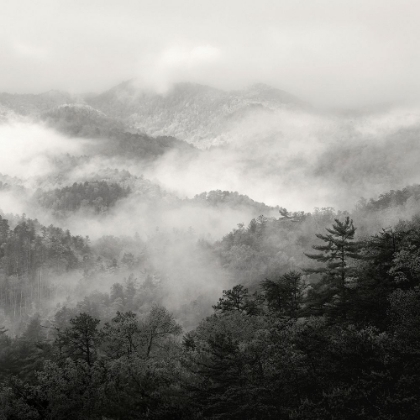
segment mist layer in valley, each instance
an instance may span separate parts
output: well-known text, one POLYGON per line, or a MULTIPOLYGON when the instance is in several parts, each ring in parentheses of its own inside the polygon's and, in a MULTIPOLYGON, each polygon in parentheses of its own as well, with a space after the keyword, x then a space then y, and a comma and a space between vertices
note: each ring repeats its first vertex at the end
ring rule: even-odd
MULTIPOLYGON (((0 95, 5 121, 3 136, 14 138, 13 143, 21 144, 23 139, 33 146, 37 134, 29 131, 41 126, 54 129, 43 135, 42 144, 61 133, 63 142, 52 140, 49 152, 55 154, 60 150, 74 156, 86 156, 66 172, 67 183, 106 168, 128 170, 132 175, 145 177, 164 190, 183 198, 213 190, 235 191, 272 206, 280 205, 295 210, 311 211, 315 207, 351 208, 361 197, 370 198, 389 190, 417 182, 418 138, 420 119, 420 110, 416 108, 391 107, 358 111, 320 111, 289 94, 263 85, 256 85, 242 91, 227 92, 204 86, 184 83, 176 85, 164 95, 140 89, 134 81, 128 81, 101 94, 75 98, 59 91, 41 95, 0 95)), ((14 162, 2 171, 6 174, 23 174, 14 162)), ((22 156, 21 162, 29 158, 22 156)))
MULTIPOLYGON (((129 279, 139 288, 146 284, 154 300, 175 311, 188 327, 209 311, 220 291, 240 282, 251 285, 276 271, 300 267, 304 252, 311 249, 309 238, 329 224, 336 215, 350 212, 365 235, 394 224, 402 217, 411 217, 418 212, 417 189, 406 190, 405 199, 391 199, 381 207, 385 194, 417 183, 420 175, 419 158, 420 109, 400 107, 352 112, 318 110, 289 94, 260 84, 241 91, 227 92, 200 85, 178 84, 164 95, 142 90, 131 80, 101 94, 75 97, 54 91, 39 95, 0 94, 0 209, 12 230, 36 218, 34 232, 40 236, 44 227, 55 226, 64 233, 55 241, 62 241, 66 234, 82 238, 89 251, 74 251, 77 264, 56 270, 51 267, 45 278, 52 284, 45 316, 56 313, 56 305, 75 305, 93 293, 109 293, 115 283, 127 288, 129 279), (274 233, 256 247, 252 243, 267 222, 274 233), (274 225, 283 222, 278 210, 288 209, 299 225, 274 225), (254 239, 246 239, 249 232, 257 234, 254 239)), ((9 305, 19 305, 26 317, 40 309, 13 295, 9 305)), ((128 302, 121 294, 120 305, 128 302)))

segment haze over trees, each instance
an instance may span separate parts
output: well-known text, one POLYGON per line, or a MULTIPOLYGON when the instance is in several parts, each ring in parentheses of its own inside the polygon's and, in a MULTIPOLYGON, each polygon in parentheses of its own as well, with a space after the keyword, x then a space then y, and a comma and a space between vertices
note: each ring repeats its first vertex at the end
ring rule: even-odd
POLYGON ((288 0, 136 1, 48 1, 12 0, 0 4, 0 420, 420 420, 420 108, 420 3, 414 0, 310 2, 288 0))
MULTIPOLYGON (((356 254, 349 244, 355 232, 352 221, 346 217, 334 221, 327 231, 332 237, 345 236, 345 240, 314 247, 332 255, 314 258, 322 265, 308 277, 296 270, 278 271, 277 276, 252 283, 248 287, 238 284, 225 291, 213 307, 213 314, 203 318, 194 328, 185 331, 168 310, 158 304, 140 306, 140 302, 158 300, 158 285, 149 277, 141 286, 131 275, 123 284, 115 283, 108 293, 87 295, 75 308, 63 306, 49 322, 38 315, 30 316, 18 337, 10 337, 4 329, 1 335, 0 368, 4 378, 0 389, 3 418, 127 418, 227 418, 238 419, 287 418, 302 419, 349 418, 416 418, 419 409, 418 388, 420 379, 418 366, 419 282, 417 239, 420 233, 420 220, 416 218, 358 242, 356 254), (336 246, 346 248, 357 263, 348 271, 342 260, 331 264, 336 246)), ((32 280, 28 279, 27 289, 19 294, 28 300, 32 280)), ((23 319, 12 303, 7 311, 23 319)), ((35 301, 47 302, 49 295, 34 296, 35 301)), ((18 227, 32 226, 34 222, 20 221, 18 227)), ((124 253, 124 262, 133 261, 133 256, 124 253)), ((11 295, 4 284, 1 295, 11 295)), ((85 246, 84 255, 94 254, 85 246)), ((252 223, 246 230, 255 233, 252 223)), ((2 218, 5 233, 8 223, 2 218)), ((272 220, 283 226, 284 221, 272 220)))
POLYGON ((233 93, 191 84, 178 85, 165 96, 140 92, 132 81, 100 94, 76 98, 57 91, 42 95, 0 95, 0 104, 7 109, 0 134, 11 142, 1 144, 0 211, 0 419, 295 419, 417 419, 420 411, 418 389, 420 247, 419 185, 409 183, 418 175, 416 126, 380 125, 384 137, 365 144, 367 126, 377 124, 368 114, 350 123, 346 116, 326 117, 289 94, 261 85, 233 93), (413 161, 403 168, 403 153, 392 146, 402 138, 407 151, 411 146, 413 161), (340 208, 307 206, 313 197, 323 202, 341 203, 340 208), (328 141, 338 133, 347 141, 328 141))

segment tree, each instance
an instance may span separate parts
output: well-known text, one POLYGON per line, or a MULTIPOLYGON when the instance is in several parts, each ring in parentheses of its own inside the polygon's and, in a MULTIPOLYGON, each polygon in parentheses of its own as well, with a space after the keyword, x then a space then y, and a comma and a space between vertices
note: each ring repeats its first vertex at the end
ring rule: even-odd
MULTIPOLYGON (((398 258, 404 256, 404 251, 400 254, 399 250, 403 250, 403 244, 405 233, 394 229, 383 229, 379 233, 365 240, 362 248, 363 260, 358 261, 357 266, 357 288, 352 289, 351 294, 351 306, 346 316, 351 318, 354 324, 366 326, 373 325, 382 330, 386 329, 389 322, 390 308, 389 295, 398 286, 408 287, 409 282, 399 282, 403 274, 407 272, 405 269, 399 271, 398 263, 403 261, 398 258), (394 262, 394 256, 398 257, 394 262)), ((416 259, 410 257, 410 263, 416 259)))
POLYGON ((56 343, 58 345, 60 353, 64 356, 74 359, 81 359, 85 360, 88 366, 92 366, 96 358, 98 345, 100 340, 98 328, 99 320, 92 317, 86 313, 82 313, 70 320, 71 327, 59 333, 56 343))
POLYGON ((304 270, 309 273, 321 273, 325 274, 329 281, 337 288, 340 295, 344 294, 346 286, 346 280, 354 270, 349 264, 349 259, 360 259, 362 257, 359 251, 360 247, 359 243, 354 241, 354 237, 356 229, 353 224, 353 220, 348 217, 342 222, 336 218, 332 228, 327 228, 328 235, 316 234, 318 238, 324 241, 327 245, 316 245, 312 247, 317 250, 323 253, 311 254, 304 254, 309 258, 326 264, 324 267, 313 269, 304 270))
POLYGON ((102 331, 102 336, 104 343, 105 351, 108 356, 112 358, 118 358, 126 355, 128 356, 136 352, 139 345, 140 328, 138 323, 136 314, 132 312, 121 313, 117 311, 117 315, 111 320, 111 323, 106 323, 102 331))
MULTIPOLYGON (((188 382, 184 383, 185 388, 191 396, 191 402, 195 413, 201 413, 196 418, 233 419, 276 419, 281 418, 276 411, 271 408, 270 389, 271 384, 266 376, 272 368, 266 358, 267 352, 284 347, 273 344, 273 337, 269 332, 269 322, 266 316, 249 316, 237 310, 226 311, 222 316, 213 315, 202 321, 196 330, 191 332, 184 340, 185 353, 183 361, 190 374, 188 378, 188 382)), ((276 394, 276 401, 283 399, 276 394)))
POLYGON ((256 315, 259 311, 258 305, 259 303, 259 298, 256 294, 251 298, 248 292, 248 289, 243 286, 239 284, 233 287, 233 289, 227 290, 223 290, 223 296, 219 300, 217 304, 213 305, 213 309, 218 312, 223 313, 233 311, 237 311, 241 313, 245 313, 251 315, 256 315))
POLYGON ((297 318, 303 300, 303 296, 306 286, 302 279, 302 275, 295 271, 290 271, 279 277, 276 281, 265 279, 261 284, 268 307, 272 311, 286 316, 292 318, 297 318))
POLYGON ((40 315, 36 314, 30 321, 26 329, 22 335, 22 338, 30 342, 35 343, 39 342, 44 340, 46 335, 41 323, 40 315))
POLYGON ((143 323, 142 328, 142 335, 144 338, 146 343, 145 350, 146 359, 152 356, 152 350, 156 347, 162 348, 166 340, 172 336, 179 336, 182 332, 182 328, 175 320, 172 314, 167 311, 163 306, 154 305, 149 314, 143 323))
POLYGON ((360 252, 361 246, 359 242, 354 241, 354 237, 356 229, 348 216, 343 222, 337 219, 331 228, 327 228, 328 235, 317 234, 316 236, 325 242, 325 245, 316 245, 312 248, 323 252, 315 254, 304 254, 308 257, 319 262, 324 263, 324 267, 304 269, 308 273, 316 273, 323 274, 322 280, 313 286, 312 290, 308 291, 307 307, 309 313, 318 315, 322 314, 327 310, 332 318, 339 317, 346 319, 351 308, 349 297, 352 286, 350 278, 356 276, 356 267, 351 261, 363 258, 360 252))

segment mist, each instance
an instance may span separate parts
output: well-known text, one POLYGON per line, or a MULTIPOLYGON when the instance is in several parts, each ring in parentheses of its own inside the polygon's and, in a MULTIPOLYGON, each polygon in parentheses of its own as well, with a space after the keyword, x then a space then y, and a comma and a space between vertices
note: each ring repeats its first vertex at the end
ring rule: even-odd
POLYGON ((420 108, 392 108, 384 111, 349 115, 330 113, 308 113, 296 111, 280 111, 272 113, 253 113, 222 135, 217 142, 223 146, 210 148, 199 155, 198 159, 183 158, 178 152, 169 153, 147 167, 144 173, 148 178, 158 180, 167 189, 190 196, 200 189, 205 190, 219 189, 239 192, 272 206, 278 205, 295 210, 311 211, 314 207, 332 207, 343 210, 351 209, 361 197, 370 198, 391 189, 401 188, 418 180, 420 175, 417 163, 419 156, 418 138, 420 127, 420 108))
POLYGON ((420 86, 417 76, 420 64, 417 52, 420 38, 418 24, 420 9, 416 1, 339 1, 332 5, 324 0, 305 6, 292 1, 263 0, 257 7, 250 1, 211 2, 196 4, 183 0, 170 4, 125 0, 121 3, 92 1, 87 4, 66 1, 55 4, 44 0, 34 4, 28 0, 5 1, 0 22, 1 33, 0 54, 4 65, 0 71, 0 90, 15 93, 38 93, 52 89, 68 90, 74 93, 98 92, 123 80, 138 77, 144 87, 163 92, 176 82, 185 81, 203 83, 225 89, 237 89, 256 82, 263 82, 293 93, 308 101, 322 106, 359 107, 376 104, 417 102, 420 86))
MULTIPOLYGON (((215 250, 232 232, 246 230, 262 214, 272 222, 278 220, 280 206, 292 212, 313 212, 315 208, 355 213, 366 232, 398 222, 400 213, 410 218, 416 215, 417 201, 413 199, 402 206, 367 216, 364 223, 356 208, 361 198, 374 199, 390 190, 404 188, 419 181, 420 87, 416 77, 419 70, 417 4, 341 2, 340 6, 321 3, 329 13, 308 4, 304 10, 288 1, 264 1, 258 10, 248 2, 222 4, 217 1, 203 7, 180 1, 178 6, 126 1, 124 8, 108 2, 51 4, 7 3, 2 14, 0 54, 8 74, 0 70, 0 102, 0 209, 13 228, 22 222, 17 215, 37 220, 44 226, 56 226, 100 248, 101 240, 130 242, 135 236, 143 245, 133 247, 133 254, 142 254, 142 246, 148 243, 150 272, 135 271, 141 285, 151 274, 168 282, 159 300, 174 311, 205 294, 209 301, 239 278, 224 260, 215 258, 215 250), (161 249, 150 246, 157 237, 167 245, 161 249), (97 195, 102 185, 111 197, 97 195), (210 244, 206 252, 196 244, 210 244)), ((97 289, 102 293, 134 272, 122 267, 113 272, 112 259, 119 264, 130 245, 122 246, 112 258, 98 253, 96 270, 106 273, 102 282, 96 272, 89 285, 82 269, 62 277, 68 286, 53 303, 74 302, 97 289)), ((248 261, 253 253, 243 244, 234 249, 232 260, 248 261)), ((292 256, 282 249, 277 254, 279 261, 299 260, 297 249, 292 256)), ((286 238, 282 246, 291 248, 286 238)))
POLYGON ((2 0, 0 22, 0 419, 139 419, 290 418, 418 418, 420 371, 414 360, 420 348, 420 3, 413 0, 343 0, 331 1, 261 0, 163 1, 141 0, 2 0))
POLYGON ((42 125, 29 121, 25 122, 13 122, 0 124, 0 172, 13 177, 21 177, 27 179, 45 176, 52 172, 53 168, 51 162, 51 158, 65 153, 77 154, 81 149, 82 140, 76 139, 69 139, 53 130, 42 125))
MULTIPOLYGON (((23 203, 37 188, 50 189, 88 180, 106 179, 105 170, 125 170, 139 178, 132 194, 123 200, 102 219, 95 220, 94 214, 86 224, 77 214, 66 219, 67 226, 76 232, 86 229, 89 235, 95 238, 119 230, 123 233, 134 231, 149 233, 154 229, 191 228, 201 234, 220 238, 240 222, 246 222, 257 215, 246 209, 211 209, 189 204, 184 200, 210 190, 235 191, 271 206, 282 206, 294 211, 310 211, 316 207, 332 207, 342 210, 350 210, 360 198, 371 198, 392 189, 397 189, 416 182, 420 174, 417 164, 420 152, 417 140, 420 129, 420 108, 400 107, 362 113, 345 114, 282 109, 274 112, 255 111, 230 124, 229 129, 214 139, 214 146, 192 155, 177 150, 169 151, 156 159, 140 160, 122 157, 88 156, 93 140, 67 137, 44 125, 28 121, 0 125, 1 144, 0 163, 3 175, 19 178, 13 182, 28 189, 24 192, 4 192, 3 211, 12 212, 16 209, 31 212, 23 203), (163 195, 171 207, 158 202, 144 201, 144 190, 155 189, 153 194, 163 195), (73 167, 58 160, 67 154, 81 157, 80 163, 73 167)), ((40 212, 32 210, 45 224, 53 221, 45 209, 40 212)))

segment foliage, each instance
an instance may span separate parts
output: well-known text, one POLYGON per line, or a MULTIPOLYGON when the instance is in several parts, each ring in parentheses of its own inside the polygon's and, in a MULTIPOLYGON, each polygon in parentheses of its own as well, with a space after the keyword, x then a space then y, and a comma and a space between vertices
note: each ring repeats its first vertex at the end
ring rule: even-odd
POLYGON ((303 304, 304 296, 306 285, 302 279, 302 274, 295 271, 290 271, 279 277, 276 281, 265 279, 261 284, 268 307, 270 311, 292 318, 298 318, 301 309, 303 304))
POLYGON ((103 213, 109 210, 119 200, 126 197, 130 194, 130 189, 121 187, 118 183, 108 183, 104 181, 95 182, 73 183, 73 185, 48 191, 38 190, 35 194, 35 199, 42 207, 51 209, 56 216, 64 216, 71 212, 81 209, 87 209, 91 208, 95 213, 103 213))
MULTIPOLYGON (((252 221, 247 228, 241 226, 212 249, 222 251, 222 259, 239 249, 250 251, 254 258, 266 257, 273 250, 267 245, 279 234, 301 239, 298 249, 305 250, 311 245, 301 238, 328 222, 333 223, 325 235, 317 235, 325 244, 315 247, 320 252, 311 260, 325 265, 311 269, 325 277, 317 280, 285 265, 278 272, 253 285, 254 291, 242 283, 226 289, 213 307, 213 314, 204 318, 180 340, 182 329, 177 317, 156 301, 162 291, 160 278, 146 271, 140 282, 132 273, 121 282, 114 282, 109 293, 91 293, 75 306, 62 306, 50 321, 36 314, 27 320, 18 337, 10 337, 6 328, 0 329, 0 419, 157 419, 285 419, 289 420, 358 419, 382 420, 417 419, 420 408, 419 388, 420 384, 420 272, 419 268, 420 218, 405 222, 355 242, 355 228, 349 218, 333 220, 335 214, 324 211, 315 216, 291 215, 283 208, 280 220, 260 218, 252 221)), ((92 250, 88 243, 52 227, 44 228, 34 221, 19 220, 13 230, 5 219, 1 219, 0 237, 3 242, 2 274, 6 279, 7 267, 15 267, 13 260, 6 264, 13 251, 36 242, 47 253, 52 252, 51 263, 59 254, 49 249, 41 232, 55 234, 56 242, 66 244, 74 254, 78 264, 86 263, 80 257, 82 249, 89 256, 86 280, 106 261, 114 273, 122 267, 150 269, 145 242, 138 240, 105 238, 92 250)), ((163 248, 163 235, 157 235, 147 244, 163 248)))
POLYGON ((219 299, 219 301, 216 305, 212 306, 215 311, 223 313, 231 311, 236 311, 250 315, 255 314, 259 312, 258 303, 259 305, 259 299, 256 293, 251 297, 248 293, 248 289, 243 287, 242 285, 236 285, 230 290, 223 290, 223 297, 219 299))
POLYGON ((316 254, 306 254, 306 256, 320 262, 325 263, 325 266, 317 269, 308 269, 307 272, 321 273, 325 273, 332 282, 336 281, 336 285, 341 292, 345 287, 345 282, 353 268, 349 264, 349 259, 359 259, 360 255, 358 251, 359 245, 353 241, 356 229, 348 216, 343 222, 337 219, 331 228, 327 228, 328 235, 317 234, 316 236, 325 242, 325 245, 314 245, 313 248, 323 252, 316 254))

